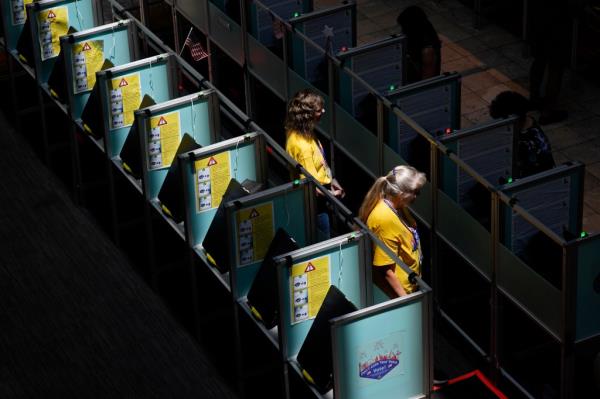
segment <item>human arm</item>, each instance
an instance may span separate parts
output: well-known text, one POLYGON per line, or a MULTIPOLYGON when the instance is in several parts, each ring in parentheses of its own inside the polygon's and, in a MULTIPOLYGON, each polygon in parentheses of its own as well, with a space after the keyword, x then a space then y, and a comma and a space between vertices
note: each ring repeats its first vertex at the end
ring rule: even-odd
POLYGON ((331 191, 333 195, 340 198, 344 198, 345 196, 345 192, 341 185, 339 183, 335 178, 333 178, 331 184, 331 191))

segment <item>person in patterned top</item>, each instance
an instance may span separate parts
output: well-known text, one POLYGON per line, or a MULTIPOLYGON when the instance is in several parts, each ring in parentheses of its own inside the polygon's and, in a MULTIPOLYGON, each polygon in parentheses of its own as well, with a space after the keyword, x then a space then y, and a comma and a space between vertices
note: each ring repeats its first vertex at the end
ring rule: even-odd
POLYGON ((489 109, 491 118, 505 118, 511 115, 515 115, 519 117, 516 128, 518 133, 517 164, 517 169, 514 175, 517 178, 521 178, 545 171, 554 167, 555 163, 552 153, 551 145, 548 138, 541 127, 538 122, 531 113, 532 107, 530 101, 520 94, 513 91, 504 91, 496 96, 492 102, 489 109))

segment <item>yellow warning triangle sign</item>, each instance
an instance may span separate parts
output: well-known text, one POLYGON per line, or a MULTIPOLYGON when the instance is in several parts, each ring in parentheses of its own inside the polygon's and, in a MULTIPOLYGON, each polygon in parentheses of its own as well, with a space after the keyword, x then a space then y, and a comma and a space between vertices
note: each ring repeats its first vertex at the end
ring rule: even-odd
POLYGON ((255 218, 259 216, 259 213, 254 207, 250 213, 249 218, 255 218))
POLYGON ((48 20, 49 19, 54 18, 56 18, 56 14, 52 11, 54 10, 50 10, 47 15, 48 20))
POLYGON ((167 120, 163 117, 160 117, 159 121, 158 122, 157 126, 162 126, 167 124, 167 120))
POLYGON ((122 78, 119 84, 119 87, 123 87, 128 86, 128 83, 125 78, 122 78))
POLYGON ((213 157, 211 157, 208 162, 207 165, 208 166, 212 166, 216 164, 217 164, 217 162, 215 158, 213 157))
POLYGON ((91 50, 91 46, 86 42, 85 42, 82 49, 83 51, 87 51, 91 50))
POLYGON ((308 272, 310 272, 316 270, 316 268, 310 261, 305 269, 305 273, 308 272))

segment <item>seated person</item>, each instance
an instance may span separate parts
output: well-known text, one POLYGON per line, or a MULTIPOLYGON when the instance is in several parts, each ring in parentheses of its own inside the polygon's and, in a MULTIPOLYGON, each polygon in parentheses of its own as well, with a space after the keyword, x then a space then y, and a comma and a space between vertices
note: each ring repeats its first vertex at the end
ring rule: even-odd
POLYGON ((555 164, 550 143, 547 137, 535 118, 531 114, 531 105, 530 101, 520 94, 513 91, 506 91, 497 95, 490 105, 490 116, 493 118, 505 118, 511 115, 517 115, 519 118, 517 123, 516 130, 519 134, 518 138, 517 159, 517 169, 514 174, 518 179, 553 168, 555 164))

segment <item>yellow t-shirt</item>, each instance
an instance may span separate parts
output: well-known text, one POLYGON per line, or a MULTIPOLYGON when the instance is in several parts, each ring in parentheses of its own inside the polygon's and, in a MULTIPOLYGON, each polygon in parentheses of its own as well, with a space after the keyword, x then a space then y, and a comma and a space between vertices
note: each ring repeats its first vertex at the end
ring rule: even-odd
MULTIPOLYGON (((323 152, 319 142, 315 139, 308 139, 303 135, 295 131, 289 131, 286 143, 286 152, 295 160, 300 164, 321 184, 330 184, 332 180, 330 169, 323 155, 323 152)), ((305 178, 302 174, 299 178, 305 178)))
MULTIPOLYGON (((380 200, 368 217, 366 224, 373 233, 394 252, 397 254, 400 259, 416 273, 420 275, 420 267, 422 255, 419 237, 415 226, 408 226, 403 223, 395 212, 382 200, 380 200)), ((373 266, 384 266, 396 263, 381 249, 376 244, 374 247, 373 266)), ((395 266, 395 273, 407 293, 411 293, 415 291, 417 287, 411 284, 408 280, 408 276, 399 266, 395 266)), ((409 221, 413 219, 405 208, 404 212, 409 221)))

